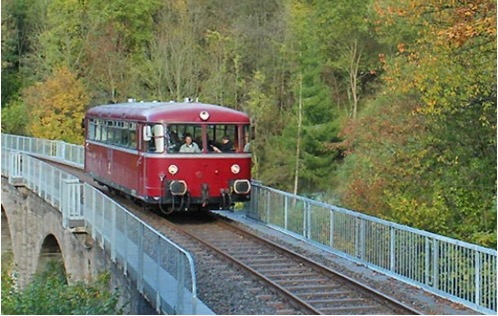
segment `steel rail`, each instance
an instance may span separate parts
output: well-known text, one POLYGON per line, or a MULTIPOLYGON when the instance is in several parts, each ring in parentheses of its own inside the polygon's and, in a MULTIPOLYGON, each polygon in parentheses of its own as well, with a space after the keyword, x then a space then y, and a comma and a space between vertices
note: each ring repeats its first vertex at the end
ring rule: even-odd
POLYGON ((407 314, 422 315, 423 313, 403 303, 376 290, 371 287, 341 273, 331 269, 313 260, 293 251, 283 247, 280 245, 270 240, 255 234, 244 228, 227 223, 228 222, 220 217, 222 216, 214 215, 220 219, 219 223, 230 229, 240 232, 251 238, 258 240, 268 245, 281 252, 291 256, 299 260, 307 262, 308 264, 325 274, 331 274, 341 279, 345 282, 352 284, 362 289, 366 294, 375 296, 374 299, 382 301, 386 301, 398 308, 407 312, 407 314))
POLYGON ((173 223, 169 221, 166 221, 168 226, 173 229, 180 232, 201 243, 205 246, 214 251, 228 260, 252 274, 258 278, 264 281, 274 289, 285 297, 289 299, 291 304, 298 308, 303 309, 311 314, 317 315, 321 315, 325 314, 318 310, 289 291, 272 281, 264 275, 253 269, 239 260, 213 245, 207 242, 201 238, 190 232, 184 229, 179 225, 173 223))

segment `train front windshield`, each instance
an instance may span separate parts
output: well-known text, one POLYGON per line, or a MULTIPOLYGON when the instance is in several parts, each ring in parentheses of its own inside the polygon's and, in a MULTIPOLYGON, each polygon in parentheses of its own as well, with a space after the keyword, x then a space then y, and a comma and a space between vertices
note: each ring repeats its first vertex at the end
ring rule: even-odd
POLYGON ((191 153, 204 154, 214 154, 222 152, 237 153, 246 153, 250 151, 250 132, 249 125, 225 124, 212 124, 208 125, 192 124, 169 124, 166 129, 167 147, 168 153, 180 153, 183 144, 192 142, 192 146, 196 146, 200 149, 199 152, 194 151, 191 153))

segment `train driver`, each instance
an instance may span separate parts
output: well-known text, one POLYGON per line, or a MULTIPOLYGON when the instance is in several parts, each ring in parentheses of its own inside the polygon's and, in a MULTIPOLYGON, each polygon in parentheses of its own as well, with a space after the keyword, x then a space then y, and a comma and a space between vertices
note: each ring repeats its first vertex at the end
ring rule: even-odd
POLYGON ((197 144, 196 143, 192 141, 192 137, 191 134, 187 133, 185 136, 185 142, 180 148, 179 152, 182 153, 200 153, 201 151, 197 144))
POLYGON ((248 152, 252 151, 250 149, 250 144, 249 135, 247 132, 244 136, 245 145, 244 146, 243 150, 244 152, 248 152))
POLYGON ((219 153, 224 152, 233 152, 234 150, 234 146, 230 139, 228 135, 224 135, 222 138, 222 143, 219 149, 217 146, 212 146, 212 148, 215 152, 219 153))

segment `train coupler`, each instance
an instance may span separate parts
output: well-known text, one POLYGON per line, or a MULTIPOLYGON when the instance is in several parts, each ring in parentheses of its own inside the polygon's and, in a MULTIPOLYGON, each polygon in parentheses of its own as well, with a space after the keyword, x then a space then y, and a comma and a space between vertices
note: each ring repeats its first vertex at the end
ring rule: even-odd
POLYGON ((229 189, 220 189, 220 191, 222 198, 222 204, 220 205, 220 209, 232 210, 232 197, 229 189))

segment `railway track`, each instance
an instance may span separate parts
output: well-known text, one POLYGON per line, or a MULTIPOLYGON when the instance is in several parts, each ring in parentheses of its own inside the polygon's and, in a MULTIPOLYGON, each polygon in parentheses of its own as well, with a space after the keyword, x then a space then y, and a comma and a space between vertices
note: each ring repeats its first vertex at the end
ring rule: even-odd
MULTIPOLYGON (((266 304, 273 307, 276 314, 419 314, 419 312, 374 290, 290 250, 286 249, 271 241, 256 235, 250 231, 211 214, 195 213, 201 216, 172 216, 166 219, 137 206, 128 199, 121 196, 113 196, 114 199, 173 240, 196 255, 196 266, 203 265, 202 269, 219 269, 224 276, 219 282, 236 282, 251 287, 251 291, 256 298, 264 300, 266 304), (244 280, 246 274, 258 281, 244 280), (269 291, 277 295, 266 295, 269 291), (241 269, 246 273, 241 273, 241 269)), ((84 181, 88 181, 88 177, 80 170, 57 164, 63 169, 77 176, 84 181)), ((223 310, 219 311, 215 312, 225 314, 238 312, 223 310)))
POLYGON ((331 270, 324 266, 290 250, 286 249, 239 226, 218 218, 216 220, 202 223, 183 221, 179 223, 168 222, 171 228, 186 234, 226 259, 263 281, 275 291, 290 301, 292 305, 307 314, 419 314, 417 311, 345 276, 331 270))

